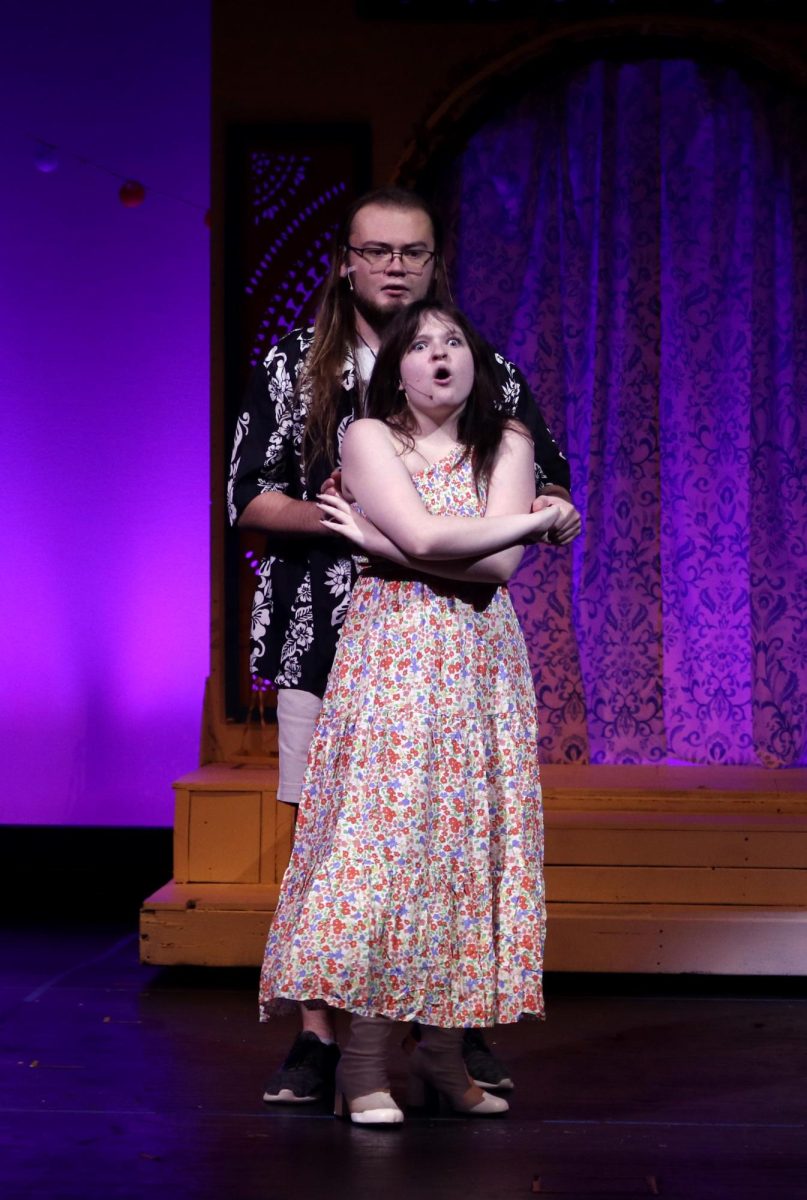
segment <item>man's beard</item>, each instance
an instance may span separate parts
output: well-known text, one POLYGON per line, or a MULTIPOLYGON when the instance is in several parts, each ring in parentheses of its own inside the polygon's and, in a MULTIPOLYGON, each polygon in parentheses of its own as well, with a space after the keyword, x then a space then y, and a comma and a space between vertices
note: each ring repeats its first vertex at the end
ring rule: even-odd
POLYGON ((402 298, 400 304, 382 307, 360 295, 358 291, 354 291, 352 297, 354 307, 369 325, 377 334, 381 335, 400 311, 406 307, 412 301, 402 298))

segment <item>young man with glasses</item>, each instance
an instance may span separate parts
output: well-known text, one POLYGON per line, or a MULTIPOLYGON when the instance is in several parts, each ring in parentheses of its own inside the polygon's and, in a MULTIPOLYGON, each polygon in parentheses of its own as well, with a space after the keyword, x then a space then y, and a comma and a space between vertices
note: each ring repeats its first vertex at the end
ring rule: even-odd
MULTIPOLYGON (((342 436, 349 423, 362 412, 363 398, 384 328, 401 307, 447 290, 438 221, 426 202, 413 193, 385 187, 362 197, 348 209, 337 235, 313 330, 296 330, 274 345, 251 379, 243 412, 237 422, 228 489, 230 523, 268 534, 252 611, 251 672, 276 684, 279 745, 279 801, 299 803, 308 749, 355 577, 350 545, 323 531, 315 497, 338 466, 342 436)), ((330 1011, 301 1008, 303 1030, 263 1093, 266 1102, 305 1103, 329 1094, 338 1055, 330 1011)), ((502 389, 502 405, 528 427, 534 439, 537 491, 569 498, 569 467, 551 436, 518 369, 491 350, 502 389)), ((491 1054, 478 1030, 468 1031, 463 1051, 470 1074, 483 1087, 513 1087, 505 1069, 491 1054)), ((572 507, 554 529, 552 540, 565 545, 580 533, 580 516, 572 507)))

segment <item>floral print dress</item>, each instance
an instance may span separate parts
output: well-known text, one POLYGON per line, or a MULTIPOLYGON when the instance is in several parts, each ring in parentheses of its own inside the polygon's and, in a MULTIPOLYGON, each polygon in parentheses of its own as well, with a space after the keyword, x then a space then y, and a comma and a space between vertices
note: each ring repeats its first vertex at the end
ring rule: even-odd
MULTIPOLYGON (((361 573, 355 586, 310 751, 293 852, 266 947, 260 990, 262 1020, 298 1001, 446 1027, 485 1026, 543 1015, 542 972, 545 912, 542 872, 543 842, 535 696, 523 637, 506 588, 407 576, 382 568, 361 573)), ((473 516, 484 512, 484 495, 477 497, 470 463, 457 450, 413 478, 428 511, 473 516)))

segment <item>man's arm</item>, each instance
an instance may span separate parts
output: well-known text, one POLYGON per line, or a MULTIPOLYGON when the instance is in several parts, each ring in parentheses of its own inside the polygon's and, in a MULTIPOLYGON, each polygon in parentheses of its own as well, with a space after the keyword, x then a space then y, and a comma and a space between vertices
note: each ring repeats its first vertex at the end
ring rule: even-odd
MULTIPOLYGON (((536 481, 539 495, 548 484, 563 489, 562 498, 569 500, 571 483, 569 464, 555 441, 533 396, 525 377, 518 367, 496 354, 497 372, 502 380, 507 410, 528 429, 533 441, 536 470, 536 481)), ((551 494, 561 494, 555 490, 551 494)))
POLYGON ((574 507, 570 491, 570 471, 568 462, 561 452, 550 431, 522 373, 516 366, 496 355, 497 362, 501 359, 499 369, 505 372, 504 389, 516 395, 514 415, 528 428, 533 439, 535 458, 536 482, 538 497, 558 497, 568 502, 572 507, 561 515, 553 528, 548 531, 545 540, 554 544, 569 545, 581 532, 581 519, 578 510, 574 507))
POLYGON ((315 502, 297 500, 275 492, 267 492, 255 496, 247 505, 238 518, 237 523, 240 528, 252 530, 323 536, 327 533, 321 522, 321 514, 315 502))
POLYGON ((314 502, 297 499, 289 493, 296 489, 300 466, 294 440, 300 437, 302 418, 296 396, 296 376, 301 354, 307 349, 307 334, 295 333, 272 347, 266 359, 253 371, 236 428, 228 489, 228 509, 231 523, 241 528, 322 537, 327 535, 314 502))

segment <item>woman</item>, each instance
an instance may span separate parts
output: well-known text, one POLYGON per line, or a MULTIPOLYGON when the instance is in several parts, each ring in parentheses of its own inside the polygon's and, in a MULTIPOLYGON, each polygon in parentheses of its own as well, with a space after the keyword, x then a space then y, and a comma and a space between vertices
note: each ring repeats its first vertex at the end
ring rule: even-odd
POLYGON ((323 523, 384 564, 367 567, 355 586, 310 754, 293 851, 267 947, 260 989, 264 1017, 296 1000, 342 1008, 352 1013, 351 1037, 338 1067, 337 1086, 355 1123, 400 1123, 403 1114, 390 1095, 383 1050, 394 1020, 419 1021, 423 1036, 410 1058, 414 1100, 428 1086, 444 1094, 458 1111, 479 1114, 506 1111, 507 1103, 472 1084, 461 1060, 462 1028, 542 1016, 541 965, 544 930, 541 821, 535 700, 524 642, 505 585, 520 561, 524 544, 542 537, 564 510, 565 501, 550 497, 541 511, 529 512, 535 494, 532 445, 526 432, 496 408, 497 385, 480 340, 458 311, 425 300, 396 317, 382 344, 367 396, 368 417, 349 426, 342 449, 342 493, 321 496, 323 523))

